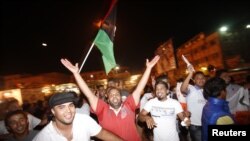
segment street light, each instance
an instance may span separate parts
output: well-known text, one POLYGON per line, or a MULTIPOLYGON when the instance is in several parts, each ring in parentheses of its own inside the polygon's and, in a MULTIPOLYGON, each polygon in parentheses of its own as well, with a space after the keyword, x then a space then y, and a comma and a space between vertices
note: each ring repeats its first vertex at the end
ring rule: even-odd
POLYGON ((115 70, 119 70, 120 68, 121 67, 117 66, 116 65, 115 70))
POLYGON ((42 43, 42 46, 47 47, 47 43, 42 43))
POLYGON ((226 32, 228 29, 228 27, 227 26, 223 26, 219 29, 221 33, 222 32, 226 32))
POLYGON ((120 68, 118 65, 114 68, 116 73, 118 73, 118 72, 120 68))

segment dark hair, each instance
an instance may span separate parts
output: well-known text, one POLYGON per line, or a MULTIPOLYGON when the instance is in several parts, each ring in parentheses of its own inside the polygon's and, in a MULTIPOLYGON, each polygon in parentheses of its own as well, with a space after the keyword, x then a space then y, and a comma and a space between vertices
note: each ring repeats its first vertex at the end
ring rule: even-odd
POLYGON ((202 75, 205 76, 203 72, 201 71, 197 71, 193 74, 193 78, 194 78, 198 75, 202 75))
POLYGON ((101 85, 97 85, 96 88, 98 89, 102 87, 104 87, 104 85, 100 84, 101 85))
POLYGON ((109 94, 111 90, 115 89, 115 90, 119 91, 119 92, 121 96, 121 90, 115 87, 111 86, 107 88, 106 93, 107 94, 109 94))
POLYGON ((114 78, 108 78, 108 82, 118 82, 118 79, 114 78))
POLYGON ((85 95, 82 93, 80 93, 77 98, 77 101, 75 106, 78 108, 81 108, 84 103, 83 100, 86 99, 87 99, 85 95))
POLYGON ((169 89, 169 88, 168 84, 164 81, 157 81, 155 84, 155 89, 158 84, 162 84, 167 88, 165 89, 169 89))
POLYGON ((183 78, 179 78, 178 80, 177 78, 177 82, 183 82, 185 80, 183 78))
POLYGON ((226 69, 219 69, 221 70, 217 70, 215 76, 216 77, 222 77, 220 76, 224 73, 227 73, 229 71, 226 69))
POLYGON ((153 91, 153 87, 150 85, 146 85, 144 88, 144 93, 151 93, 153 91))
POLYGON ((24 115, 25 118, 28 119, 27 114, 27 113, 22 110, 15 110, 17 111, 13 111, 8 113, 7 114, 5 117, 4 122, 6 127, 9 127, 9 121, 10 117, 12 117, 14 115, 20 114, 24 115))
POLYGON ((15 98, 11 98, 7 100, 7 105, 8 103, 7 109, 11 104, 15 103, 18 103, 18 100, 15 98))
POLYGON ((163 81, 163 79, 166 79, 168 83, 168 76, 166 74, 162 74, 157 77, 156 78, 156 82, 159 81, 163 81))
POLYGON ((214 97, 216 98, 220 96, 221 92, 222 91, 226 89, 226 82, 222 79, 218 77, 214 77, 206 81, 206 83, 205 83, 203 92, 204 98, 208 99, 206 98, 210 97, 214 97))

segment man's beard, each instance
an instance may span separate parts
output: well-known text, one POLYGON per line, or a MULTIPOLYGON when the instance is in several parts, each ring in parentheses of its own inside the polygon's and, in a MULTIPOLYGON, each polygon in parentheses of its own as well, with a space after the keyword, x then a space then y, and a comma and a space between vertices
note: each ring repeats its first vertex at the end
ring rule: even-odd
POLYGON ((110 102, 109 103, 112 108, 117 109, 121 106, 122 102, 121 100, 120 102, 119 102, 116 104, 114 104, 110 102))
POLYGON ((159 101, 164 100, 166 98, 164 97, 157 97, 159 101))
POLYGON ((160 101, 166 99, 166 98, 168 94, 164 95, 166 94, 160 94, 162 95, 157 94, 157 99, 160 101))

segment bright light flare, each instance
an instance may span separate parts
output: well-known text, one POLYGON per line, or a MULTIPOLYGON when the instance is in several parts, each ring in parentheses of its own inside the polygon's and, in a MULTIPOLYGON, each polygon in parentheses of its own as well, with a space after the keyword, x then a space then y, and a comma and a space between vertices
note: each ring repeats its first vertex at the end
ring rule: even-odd
POLYGON ((47 47, 47 44, 46 43, 42 43, 42 46, 47 47))
POLYGON ((207 71, 207 67, 201 67, 202 72, 203 71, 207 71))
POLYGON ((226 32, 228 29, 228 27, 224 26, 220 28, 221 33, 222 32, 226 32))

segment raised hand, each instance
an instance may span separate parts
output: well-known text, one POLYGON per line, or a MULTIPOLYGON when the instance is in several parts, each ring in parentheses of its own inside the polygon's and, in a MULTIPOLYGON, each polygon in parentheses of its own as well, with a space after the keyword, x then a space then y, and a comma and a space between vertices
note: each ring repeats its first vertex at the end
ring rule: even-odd
POLYGON ((143 90, 146 85, 151 72, 152 67, 156 64, 160 57, 157 55, 149 62, 147 58, 146 65, 147 67, 142 76, 142 77, 139 82, 136 88, 133 92, 132 94, 136 105, 139 103, 141 94, 143 90))
POLYGON ((187 68, 187 69, 189 73, 194 73, 195 71, 193 66, 192 65, 188 65, 187 68))
POLYGON ((65 59, 61 59, 61 63, 69 70, 73 73, 78 73, 79 70, 78 63, 75 64, 75 67, 69 60, 65 59))
POLYGON ((149 62, 148 58, 146 61, 146 66, 150 68, 154 67, 154 66, 158 61, 160 58, 160 57, 161 56, 157 55, 149 62))

